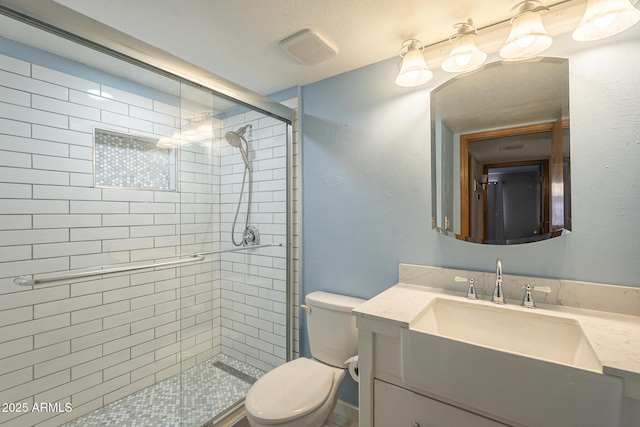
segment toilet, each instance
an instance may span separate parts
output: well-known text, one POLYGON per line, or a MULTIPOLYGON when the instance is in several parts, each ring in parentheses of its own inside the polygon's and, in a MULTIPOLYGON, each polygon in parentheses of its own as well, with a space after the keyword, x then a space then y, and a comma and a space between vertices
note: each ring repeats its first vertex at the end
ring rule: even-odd
POLYGON ((262 376, 250 389, 245 400, 247 418, 251 427, 321 427, 333 425, 333 413, 337 400, 339 386, 346 374, 346 360, 357 354, 357 331, 354 318, 351 313, 352 309, 365 302, 365 300, 326 292, 317 291, 307 295, 303 307, 307 312, 307 330, 312 358, 298 358, 276 368, 262 376))

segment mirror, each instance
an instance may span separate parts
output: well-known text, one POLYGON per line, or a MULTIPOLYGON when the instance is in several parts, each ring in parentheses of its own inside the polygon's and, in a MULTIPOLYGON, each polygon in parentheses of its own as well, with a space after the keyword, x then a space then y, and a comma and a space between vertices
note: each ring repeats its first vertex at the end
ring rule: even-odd
POLYGON ((535 58, 528 61, 491 63, 478 70, 456 76, 431 92, 432 208, 432 227, 439 232, 469 242, 493 244, 518 244, 538 241, 566 234, 571 228, 569 85, 568 60, 559 58, 535 58))

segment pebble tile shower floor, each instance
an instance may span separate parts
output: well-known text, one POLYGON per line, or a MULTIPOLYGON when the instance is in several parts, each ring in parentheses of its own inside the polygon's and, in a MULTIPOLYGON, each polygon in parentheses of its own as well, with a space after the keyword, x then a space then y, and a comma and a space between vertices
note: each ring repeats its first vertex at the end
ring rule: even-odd
POLYGON ((218 414, 245 396, 251 386, 264 372, 245 363, 240 362, 225 355, 220 354, 186 371, 182 375, 176 375, 63 425, 63 427, 200 427, 206 424, 218 414), (181 412, 185 417, 181 423, 181 412))

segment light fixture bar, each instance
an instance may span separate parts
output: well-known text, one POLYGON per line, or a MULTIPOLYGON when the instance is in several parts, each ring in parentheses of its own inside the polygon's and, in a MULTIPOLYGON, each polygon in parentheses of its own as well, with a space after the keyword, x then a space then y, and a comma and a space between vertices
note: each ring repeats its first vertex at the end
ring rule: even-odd
MULTIPOLYGON (((629 3, 631 15, 635 16, 636 12, 640 12, 638 5, 640 0, 563 0, 550 5, 541 7, 550 11, 541 17, 548 38, 576 30, 584 15, 587 2, 614 2, 623 1, 629 3)), ((510 31, 512 17, 477 28, 478 34, 475 38, 474 43, 481 52, 490 53, 499 51, 504 45, 510 31)), ((427 44, 422 48, 423 58, 428 68, 442 67, 446 71, 447 66, 445 62, 451 49, 450 38, 427 44)), ((511 60, 522 60, 526 57, 515 57, 511 60)), ((635 21, 627 28, 639 21, 635 21)), ((517 6, 528 2, 524 1, 517 6)))
MULTIPOLYGON (((483 33, 493 29, 497 29, 499 30, 510 25, 511 18, 502 20, 475 29, 479 33, 483 33)), ((564 0, 553 4, 546 7, 552 10, 563 5, 570 6, 577 6, 587 2, 586 0, 581 1, 571 0, 564 0)), ((425 45, 424 46, 425 50, 431 49, 435 47, 439 47, 449 42, 449 38, 425 45)), ((576 17, 575 21, 576 23, 566 27, 575 28, 580 19, 581 15, 576 17)), ((550 31, 550 34, 555 35, 565 31, 550 31)))
MULTIPOLYGON (((570 31, 575 28, 581 17, 584 11, 582 6, 587 0, 563 0, 548 6, 555 14, 564 16, 562 21, 544 22, 550 35, 554 35, 570 31)), ((496 52, 502 47, 507 36, 511 18, 500 21, 478 28, 477 31, 482 33, 477 36, 475 45, 484 53, 496 52)), ((422 52, 422 56, 427 68, 435 68, 440 67, 447 58, 450 44, 449 39, 439 41, 425 45, 420 42, 422 52)), ((400 55, 403 59, 399 66, 401 69, 404 61, 404 56, 403 49, 407 49, 413 39, 409 39, 404 42, 400 55)), ((412 87, 422 84, 431 79, 433 73, 429 70, 430 78, 421 83, 415 84, 409 84, 405 87, 412 87)), ((396 78, 396 84, 402 86, 403 84, 399 74, 396 78)))

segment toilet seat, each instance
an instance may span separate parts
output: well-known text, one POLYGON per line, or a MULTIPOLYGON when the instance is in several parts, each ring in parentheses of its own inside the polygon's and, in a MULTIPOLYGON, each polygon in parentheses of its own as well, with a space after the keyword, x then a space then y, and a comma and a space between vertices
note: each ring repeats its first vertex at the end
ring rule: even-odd
POLYGON ((330 367, 319 362, 305 358, 299 358, 278 367, 261 377, 251 388, 246 396, 245 403, 247 410, 255 419, 263 424, 278 424, 302 417, 321 406, 329 396, 334 380, 334 370, 330 367))

